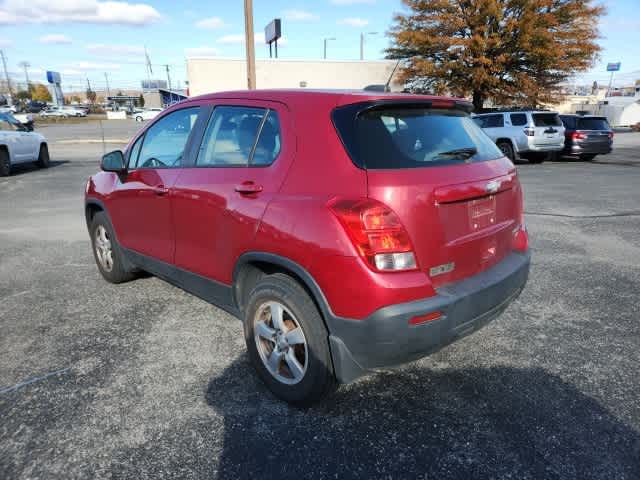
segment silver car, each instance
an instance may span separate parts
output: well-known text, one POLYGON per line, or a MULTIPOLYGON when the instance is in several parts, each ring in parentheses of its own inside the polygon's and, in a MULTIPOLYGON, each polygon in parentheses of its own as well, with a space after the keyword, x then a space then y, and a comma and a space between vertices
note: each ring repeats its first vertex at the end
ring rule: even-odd
POLYGON ((564 137, 565 129, 558 113, 546 111, 529 111, 519 110, 515 111, 497 112, 474 115, 473 119, 497 145, 506 156, 513 160, 518 156, 526 159, 531 163, 542 163, 550 153, 560 151, 564 146, 564 137))

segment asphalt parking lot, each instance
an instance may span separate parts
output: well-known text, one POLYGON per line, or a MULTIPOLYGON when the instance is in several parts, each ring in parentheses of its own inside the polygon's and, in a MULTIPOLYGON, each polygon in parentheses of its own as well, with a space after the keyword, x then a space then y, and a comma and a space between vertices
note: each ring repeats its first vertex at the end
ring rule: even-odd
MULTIPOLYGON (((47 170, 23 168, 0 182, 0 478, 387 478, 640 479, 640 330, 638 300, 640 278, 640 133, 619 133, 614 142, 615 153, 592 163, 569 161, 517 166, 524 186, 533 260, 530 280, 521 297, 487 328, 429 357, 395 370, 377 373, 341 388, 331 401, 303 412, 275 400, 256 378, 246 356, 241 323, 220 310, 151 276, 118 286, 103 282, 94 263, 83 215, 82 195, 86 178, 96 170, 103 145, 87 141, 103 137, 98 121, 80 125, 51 125, 40 130, 51 140, 52 167, 47 170)), ((107 149, 118 148, 140 126, 129 122, 103 123, 107 149)))

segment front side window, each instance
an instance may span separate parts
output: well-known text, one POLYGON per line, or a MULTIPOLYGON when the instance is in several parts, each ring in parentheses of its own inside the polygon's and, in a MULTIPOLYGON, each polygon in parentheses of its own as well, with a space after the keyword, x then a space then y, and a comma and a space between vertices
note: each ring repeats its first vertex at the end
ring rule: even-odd
POLYGON ((140 150, 145 136, 141 136, 135 143, 130 150, 128 164, 130 169, 136 168, 139 156, 140 150))
POLYGON ((181 165, 184 152, 191 131, 196 121, 200 107, 191 107, 170 113, 151 126, 145 133, 136 164, 134 168, 175 168, 181 165))
POLYGON ((390 107, 366 111, 358 115, 355 122, 355 134, 353 139, 347 139, 348 149, 355 157, 356 163, 368 169, 383 169, 412 168, 461 162, 473 162, 500 158, 502 154, 498 148, 467 114, 458 110, 422 108, 390 107))
POLYGON ((215 109, 207 127, 196 161, 197 166, 212 167, 260 165, 270 165, 276 158, 281 148, 281 131, 278 117, 275 111, 261 108, 230 106, 222 106, 215 109))

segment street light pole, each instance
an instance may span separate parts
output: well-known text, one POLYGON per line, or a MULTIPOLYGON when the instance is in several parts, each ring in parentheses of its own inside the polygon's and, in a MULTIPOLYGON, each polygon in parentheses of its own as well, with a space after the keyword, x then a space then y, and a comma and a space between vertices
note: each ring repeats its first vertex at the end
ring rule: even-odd
POLYGON ((329 38, 324 38, 324 49, 323 58, 326 59, 327 57, 327 42, 329 41, 336 40, 336 38, 335 37, 331 37, 329 38))
MULTIPOLYGON (((364 48, 365 36, 365 32, 361 32, 360 35, 360 60, 364 60, 364 48)), ((366 35, 374 35, 378 34, 378 32, 367 32, 366 35)))
POLYGON ((30 68, 31 64, 26 61, 22 61, 17 65, 23 68, 25 76, 26 84, 26 89, 28 93, 30 90, 30 83, 28 73, 28 68, 30 68))
POLYGON ((247 67, 247 73, 248 89, 251 90, 256 88, 256 78, 255 55, 253 20, 253 13, 252 0, 244 0, 245 26, 246 59, 247 67))

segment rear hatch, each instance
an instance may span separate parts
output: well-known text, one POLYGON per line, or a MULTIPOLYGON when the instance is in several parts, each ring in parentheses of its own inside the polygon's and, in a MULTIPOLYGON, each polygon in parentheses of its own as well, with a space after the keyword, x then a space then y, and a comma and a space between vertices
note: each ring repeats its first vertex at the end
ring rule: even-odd
POLYGON ((609 146, 613 137, 613 133, 607 120, 605 117, 585 117, 577 119, 577 132, 583 134, 578 137, 577 142, 582 145, 590 147, 609 146))
POLYGON ((558 145, 564 143, 564 127, 558 113, 532 113, 533 127, 534 134, 533 139, 534 145, 539 146, 558 145))
POLYGON ((412 242, 418 267, 430 276, 435 287, 463 279, 492 267, 512 251, 513 233, 521 218, 521 194, 514 166, 465 112, 455 108, 435 108, 419 103, 395 105, 387 104, 374 106, 358 112, 353 106, 334 112, 334 122, 349 154, 356 164, 367 171, 369 197, 385 204, 397 214, 412 242))

